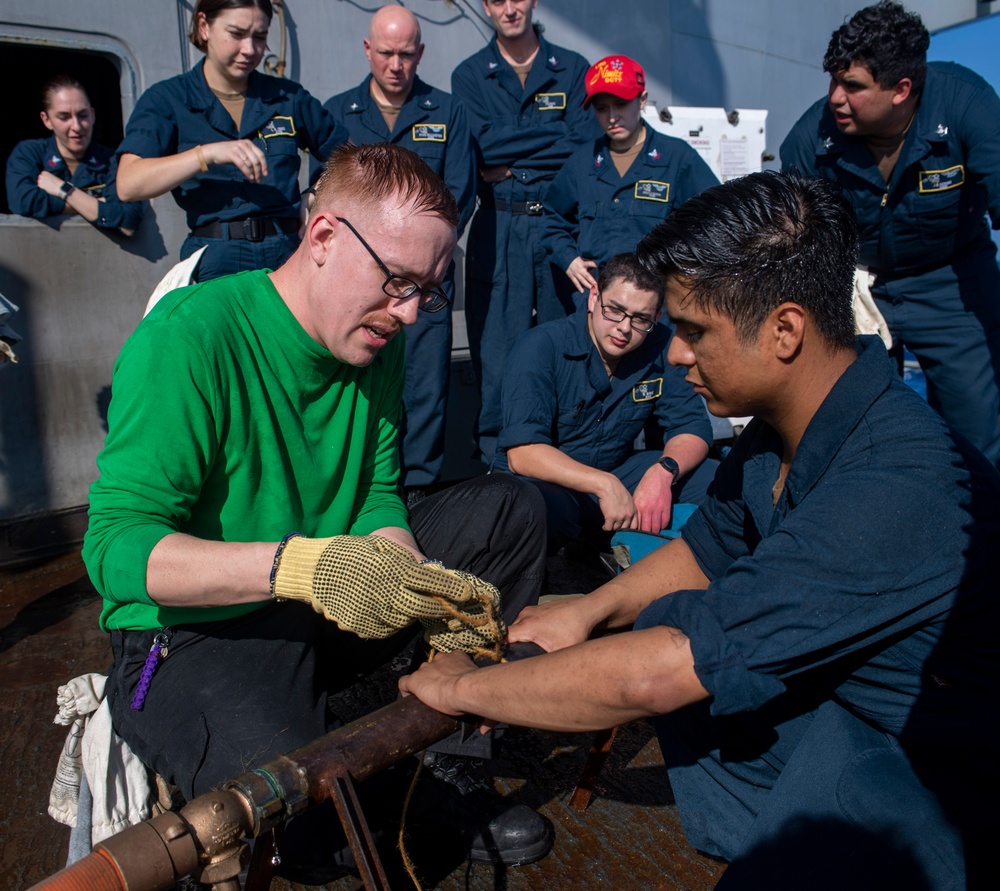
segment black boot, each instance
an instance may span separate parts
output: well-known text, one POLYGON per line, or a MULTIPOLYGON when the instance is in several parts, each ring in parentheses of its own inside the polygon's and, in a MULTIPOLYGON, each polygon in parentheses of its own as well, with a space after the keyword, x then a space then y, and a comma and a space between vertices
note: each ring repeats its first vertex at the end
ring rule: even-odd
POLYGON ((478 759, 428 752, 425 756, 425 771, 418 780, 414 808, 417 819, 455 834, 466 848, 472 860, 513 866, 535 862, 545 856, 551 848, 553 836, 550 822, 527 806, 506 800, 495 791, 483 768, 483 762, 478 759))

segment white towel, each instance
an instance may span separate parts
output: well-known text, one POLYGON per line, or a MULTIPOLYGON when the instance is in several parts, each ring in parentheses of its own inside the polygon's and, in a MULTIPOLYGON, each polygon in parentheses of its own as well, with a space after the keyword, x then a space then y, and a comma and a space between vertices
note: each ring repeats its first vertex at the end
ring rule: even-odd
POLYGON ((103 697, 106 679, 102 674, 88 673, 59 688, 57 698, 59 709, 54 722, 71 727, 59 760, 50 796, 48 812, 57 821, 74 827, 77 823, 81 774, 85 775, 93 800, 91 820, 91 843, 95 844, 128 827, 149 818, 155 797, 147 768, 113 729, 107 700, 103 697))
POLYGON ((886 321, 879 310, 871 293, 871 287, 875 280, 876 276, 868 271, 867 267, 859 266, 855 272, 853 309, 857 334, 878 334, 883 341, 887 350, 892 348, 893 340, 886 321))
POLYGON ((186 259, 174 265, 157 285, 150 297, 144 311, 144 316, 170 291, 190 284, 203 254, 207 246, 203 246, 186 259))

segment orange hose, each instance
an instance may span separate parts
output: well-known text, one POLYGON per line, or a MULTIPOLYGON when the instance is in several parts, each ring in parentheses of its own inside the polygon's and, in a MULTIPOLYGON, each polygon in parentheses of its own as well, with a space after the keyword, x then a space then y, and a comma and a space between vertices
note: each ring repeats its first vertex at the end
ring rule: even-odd
POLYGON ((127 891, 127 886, 116 865, 109 855, 99 849, 79 861, 35 885, 30 891, 127 891))

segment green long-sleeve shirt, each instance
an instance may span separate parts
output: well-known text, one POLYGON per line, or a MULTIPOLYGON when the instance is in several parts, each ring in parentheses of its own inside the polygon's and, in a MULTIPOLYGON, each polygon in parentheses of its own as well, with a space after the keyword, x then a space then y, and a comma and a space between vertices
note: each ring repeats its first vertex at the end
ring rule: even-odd
POLYGON ((344 365, 305 333, 274 288, 265 271, 253 271, 181 289, 164 298, 125 343, 114 370, 107 439, 98 461, 100 476, 90 491, 90 518, 83 556, 94 584, 103 597, 102 629, 142 629, 225 619, 258 608, 260 604, 205 608, 175 608, 156 605, 146 590, 146 561, 157 542, 172 531, 220 541, 276 541, 293 529, 309 536, 364 534, 386 526, 407 527, 405 510, 397 494, 398 461, 396 438, 404 376, 402 337, 390 342, 367 368, 344 365))

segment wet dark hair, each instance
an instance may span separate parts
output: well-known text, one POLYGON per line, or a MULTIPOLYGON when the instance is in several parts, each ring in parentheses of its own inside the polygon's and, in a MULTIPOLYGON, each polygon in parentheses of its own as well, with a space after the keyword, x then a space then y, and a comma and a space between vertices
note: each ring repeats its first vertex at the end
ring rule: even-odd
POLYGON ((653 292, 658 296, 658 308, 662 305, 664 297, 664 289, 665 281, 663 276, 654 275, 641 265, 635 253, 621 253, 614 256, 602 267, 598 279, 598 291, 602 292, 616 281, 621 280, 628 283, 641 290, 653 292))
POLYGON ((262 11, 270 22, 273 16, 273 9, 270 0, 197 0, 188 34, 190 42, 201 51, 205 51, 206 44, 200 37, 198 29, 198 13, 203 14, 210 25, 221 12, 229 9, 250 8, 256 8, 262 11))
POLYGON ((52 103, 55 94, 64 89, 76 89, 82 92, 87 98, 87 104, 91 105, 89 95, 81 83, 71 75, 59 74, 48 79, 41 88, 41 111, 47 112, 52 103))
POLYGON ((891 88, 903 78, 912 80, 914 94, 920 95, 926 79, 926 56, 930 41, 929 34, 919 15, 906 11, 901 4, 887 0, 859 10, 833 34, 824 57, 823 67, 826 72, 832 74, 845 70, 854 62, 866 65, 874 80, 884 89, 891 88))
POLYGON ((314 210, 326 209, 340 200, 349 200, 367 207, 379 206, 388 199, 397 198, 402 203, 413 201, 417 212, 435 215, 457 229, 459 216, 455 199, 441 178, 416 154, 397 145, 386 143, 374 143, 363 145, 343 144, 332 152, 316 185, 316 199, 314 210))
POLYGON ((769 313, 783 302, 794 302, 807 311, 824 342, 835 347, 848 347, 854 344, 853 277, 858 251, 858 230, 853 207, 838 185, 831 181, 785 173, 764 172, 751 174, 709 189, 687 201, 641 240, 636 253, 643 266, 656 275, 681 279, 699 309, 731 319, 741 342, 753 343, 769 313))

